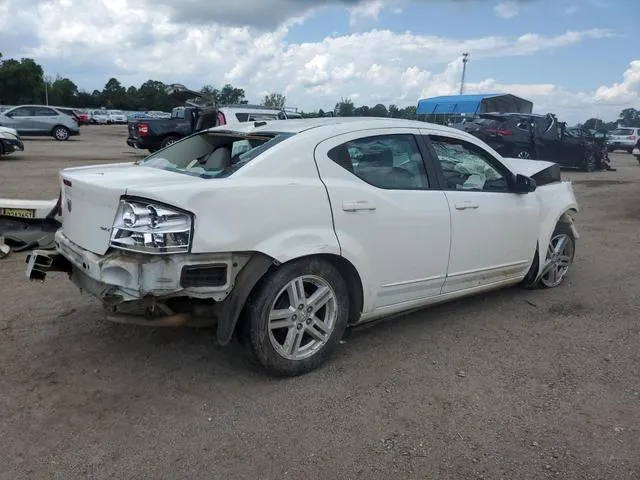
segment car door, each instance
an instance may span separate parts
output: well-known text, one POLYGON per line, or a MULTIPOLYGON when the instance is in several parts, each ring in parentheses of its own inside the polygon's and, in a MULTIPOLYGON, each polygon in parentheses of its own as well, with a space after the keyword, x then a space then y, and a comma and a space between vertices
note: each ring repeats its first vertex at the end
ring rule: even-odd
POLYGON ((51 108, 42 106, 33 107, 33 132, 39 134, 47 134, 51 132, 53 128, 59 121, 59 117, 61 114, 51 108))
POLYGON ((457 137, 428 134, 424 138, 439 170, 439 176, 451 213, 451 250, 447 276, 442 290, 443 294, 456 292, 511 281, 525 276, 533 259, 537 243, 539 206, 535 194, 517 194, 511 191, 515 176, 490 152, 477 144, 457 137))
POLYGON ((20 135, 27 135, 33 131, 33 124, 32 107, 23 106, 25 107, 18 107, 7 111, 3 113, 1 124, 4 126, 16 129, 20 135))
POLYGON ((383 309, 398 309, 439 294, 445 279, 449 255, 450 233, 449 208, 444 194, 435 183, 432 187, 428 170, 433 166, 426 166, 415 135, 419 133, 419 129, 394 128, 366 130, 335 136, 318 144, 314 154, 320 176, 326 187, 333 214, 334 227, 343 255, 353 263, 361 274, 366 298, 371 299, 365 305, 365 313, 383 309))

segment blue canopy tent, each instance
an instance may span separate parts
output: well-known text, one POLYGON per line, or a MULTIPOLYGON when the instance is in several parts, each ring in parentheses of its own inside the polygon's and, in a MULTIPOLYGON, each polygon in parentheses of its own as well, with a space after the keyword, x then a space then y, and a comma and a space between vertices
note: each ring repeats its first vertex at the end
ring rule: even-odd
POLYGON ((441 96, 424 99, 418 101, 416 114, 420 116, 441 115, 449 117, 462 116, 473 116, 483 113, 493 112, 512 113, 523 113, 528 114, 532 113, 533 103, 529 101, 510 94, 493 93, 493 94, 456 95, 450 96, 441 96))

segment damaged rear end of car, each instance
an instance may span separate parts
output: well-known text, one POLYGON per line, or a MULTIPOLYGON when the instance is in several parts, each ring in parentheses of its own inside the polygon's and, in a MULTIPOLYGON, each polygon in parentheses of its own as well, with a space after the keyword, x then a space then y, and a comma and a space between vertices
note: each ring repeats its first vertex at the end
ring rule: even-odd
POLYGON ((236 322, 254 285, 274 263, 273 258, 256 251, 217 250, 203 245, 194 233, 196 225, 208 223, 207 215, 197 208, 207 208, 206 202, 189 203, 189 198, 208 195, 236 170, 269 147, 276 135, 250 135, 239 132, 203 132, 191 136, 139 162, 72 168, 60 172, 60 197, 58 203, 60 226, 55 233, 54 249, 37 249, 28 254, 26 274, 29 279, 44 281, 49 272, 64 272, 80 290, 98 298, 104 306, 106 318, 115 322, 153 326, 217 326, 219 343, 225 344, 231 339, 236 322))

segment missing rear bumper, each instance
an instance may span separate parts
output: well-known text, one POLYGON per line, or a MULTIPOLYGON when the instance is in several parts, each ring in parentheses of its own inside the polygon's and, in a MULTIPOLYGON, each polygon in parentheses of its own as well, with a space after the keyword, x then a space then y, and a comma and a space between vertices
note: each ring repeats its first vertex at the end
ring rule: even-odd
POLYGON ((52 250, 35 250, 27 255, 26 260, 27 265, 26 270, 26 275, 29 280, 44 281, 48 272, 59 272, 72 273, 72 265, 66 258, 52 250))

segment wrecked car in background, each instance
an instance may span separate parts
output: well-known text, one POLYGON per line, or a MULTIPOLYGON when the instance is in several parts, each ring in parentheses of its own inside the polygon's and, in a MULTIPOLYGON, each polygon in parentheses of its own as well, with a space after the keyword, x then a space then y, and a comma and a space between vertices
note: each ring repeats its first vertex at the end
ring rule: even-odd
POLYGON ((502 155, 508 157, 551 161, 565 167, 577 168, 589 172, 599 169, 608 169, 609 163, 606 147, 603 140, 578 129, 569 129, 564 122, 559 122, 553 114, 542 115, 513 113, 484 113, 472 121, 461 124, 459 128, 477 137, 489 145, 502 155))
POLYGON ((7 155, 17 151, 24 151, 24 145, 22 140, 17 130, 12 128, 0 126, 0 156, 7 155))
POLYGON ((102 300, 108 320, 147 325, 216 325, 218 342, 225 345, 236 334, 267 370, 278 375, 299 375, 320 366, 336 347, 347 327, 482 292, 512 285, 552 288, 562 284, 573 261, 577 236, 572 217, 578 208, 570 182, 561 180, 559 166, 550 162, 505 158, 473 136, 451 128, 421 122, 396 119, 336 118, 244 123, 201 131, 137 162, 70 168, 60 171, 61 194, 57 212, 63 219, 55 237, 55 250, 36 249, 27 256, 26 275, 31 280, 44 280, 52 272, 66 272, 77 287, 102 300))

